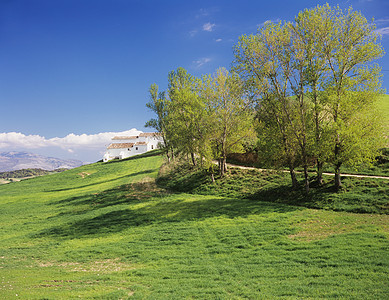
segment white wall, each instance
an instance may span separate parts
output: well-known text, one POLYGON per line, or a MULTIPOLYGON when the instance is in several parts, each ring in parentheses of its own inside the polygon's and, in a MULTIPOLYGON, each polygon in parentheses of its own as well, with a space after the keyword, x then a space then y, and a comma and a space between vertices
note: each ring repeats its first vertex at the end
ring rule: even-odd
POLYGON ((158 149, 158 144, 163 144, 163 140, 162 137, 150 137, 148 138, 147 151, 148 151, 156 149, 158 149))
POLYGON ((125 156, 121 158, 124 158, 133 155, 131 152, 133 152, 131 147, 129 151, 128 148, 123 148, 119 149, 107 149, 104 156, 103 160, 105 161, 113 159, 118 158, 121 156, 125 156), (104 159, 105 158, 107 159, 104 159))
POLYGON ((123 159, 131 156, 144 153, 151 150, 158 149, 158 144, 163 144, 163 139, 159 136, 152 136, 150 137, 140 137, 132 139, 114 140, 113 143, 134 143, 135 145, 131 148, 127 148, 111 149, 107 149, 104 155, 103 160, 105 162, 112 159, 119 158, 123 159), (148 143, 145 145, 136 145, 137 142, 143 142, 148 143))
POLYGON ((139 154, 144 153, 148 151, 147 149, 147 145, 134 145, 133 147, 135 154, 139 154), (138 147, 138 151, 137 149, 138 147))

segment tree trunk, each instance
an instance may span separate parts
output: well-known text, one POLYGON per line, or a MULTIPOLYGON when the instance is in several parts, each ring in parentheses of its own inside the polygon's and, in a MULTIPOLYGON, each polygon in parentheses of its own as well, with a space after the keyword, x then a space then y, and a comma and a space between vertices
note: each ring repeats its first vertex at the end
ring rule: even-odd
POLYGON ((337 163, 339 164, 336 164, 335 169, 335 190, 338 191, 339 191, 342 186, 341 181, 341 175, 340 171, 341 163, 337 163))
POLYGON ((196 161, 194 153, 191 153, 191 157, 193 165, 194 166, 196 166, 196 161))
POLYGON ((293 164, 291 159, 290 158, 289 156, 287 160, 288 164, 289 170, 292 182, 292 187, 293 189, 297 189, 298 188, 298 184, 294 168, 294 164, 293 164))
POLYGON ((216 182, 215 181, 213 172, 212 171, 211 176, 212 183, 216 182))
POLYGON ((288 165, 291 178, 292 182, 292 188, 297 190, 298 184, 296 176, 294 169, 294 165, 293 161, 292 156, 288 148, 286 135, 283 133, 282 132, 283 138, 283 142, 284 150, 287 156, 287 165, 288 165))
POLYGON ((298 185, 298 184, 296 176, 294 169, 295 168, 289 167, 289 171, 291 176, 292 183, 292 187, 293 189, 297 189, 298 185))
POLYGON ((319 161, 319 159, 317 159, 317 184, 320 186, 324 185, 323 184, 323 162, 319 161))
POLYGON ((308 165, 308 161, 306 149, 306 139, 305 134, 303 138, 302 151, 303 164, 304 182, 304 186, 306 195, 310 194, 309 193, 310 188, 309 184, 308 165))
POLYGON ((169 151, 167 148, 166 154, 168 162, 169 164, 171 160, 170 159, 169 151))
MULTIPOLYGON (((318 104, 318 100, 316 87, 316 83, 317 81, 315 80, 312 85, 314 103, 315 117, 315 130, 316 146, 320 146, 319 145, 321 137, 320 126, 320 117, 318 104)), ((316 180, 318 185, 321 186, 323 185, 323 162, 321 162, 319 158, 316 159, 317 165, 317 178, 316 180)))
POLYGON ((305 192, 308 196, 310 188, 309 185, 308 168, 307 165, 304 165, 304 173, 305 185, 304 183, 305 187, 305 192))
POLYGON ((220 169, 220 173, 221 177, 223 177, 225 173, 225 168, 224 163, 225 163, 223 158, 222 158, 218 161, 220 161, 220 167, 219 165, 220 169))
POLYGON ((338 161, 340 152, 339 135, 337 137, 337 143, 336 143, 334 151, 335 157, 334 159, 336 163, 335 164, 335 180, 334 185, 336 192, 337 190, 338 192, 342 185, 341 184, 340 172, 340 168, 342 164, 343 163, 338 161))

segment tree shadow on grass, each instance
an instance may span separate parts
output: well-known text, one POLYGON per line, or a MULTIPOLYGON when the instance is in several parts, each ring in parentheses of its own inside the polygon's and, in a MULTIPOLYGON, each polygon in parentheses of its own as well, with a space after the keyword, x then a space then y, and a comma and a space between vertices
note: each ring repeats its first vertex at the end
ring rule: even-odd
POLYGON ((328 195, 334 194, 333 187, 329 185, 326 185, 322 187, 312 188, 307 196, 303 190, 302 185, 299 189, 294 189, 288 184, 281 184, 276 186, 263 188, 248 194, 244 196, 249 199, 255 200, 266 201, 274 203, 280 203, 288 205, 308 207, 309 208, 322 208, 324 203, 328 200, 328 195))
POLYGON ((186 164, 182 165, 177 165, 174 172, 169 172, 163 176, 159 175, 156 181, 158 185, 165 188, 176 192, 193 193, 199 188, 208 184, 210 179, 208 175, 202 170, 196 169, 192 169, 193 167, 186 164))
MULTIPOLYGON (((154 196, 145 200, 129 199, 122 195, 118 197, 113 190, 107 192, 107 197, 115 196, 111 202, 105 204, 105 207, 111 204, 111 211, 104 210, 100 215, 98 209, 92 213, 85 214, 85 218, 79 220, 71 221, 62 225, 49 228, 39 233, 37 236, 46 236, 61 237, 67 239, 78 238, 93 235, 104 235, 119 232, 127 229, 131 227, 146 226, 152 224, 160 224, 174 222, 184 222, 198 220, 222 216, 229 218, 246 217, 250 215, 263 215, 275 213, 285 213, 301 209, 300 208, 286 205, 264 202, 248 199, 242 199, 180 194, 173 194, 167 195, 163 198, 154 196), (114 208, 116 204, 122 204, 129 201, 138 201, 143 202, 143 206, 133 206, 123 209, 123 206, 114 208)), ((89 199, 87 195, 85 199, 80 198, 74 199, 71 205, 84 203, 89 199)), ((91 206, 88 212, 97 208, 91 206)))
MULTIPOLYGON (((151 169, 143 171, 142 171, 125 175, 120 177, 116 177, 112 179, 95 182, 88 184, 74 187, 70 187, 61 189, 56 189, 48 190, 45 192, 57 192, 71 190, 79 189, 92 186, 97 185, 104 183, 111 182, 125 178, 129 178, 141 175, 145 175, 153 173, 157 171, 159 169, 151 169)), ((66 201, 68 200, 63 200, 66 201)))
POLYGON ((388 214, 387 196, 385 194, 384 189, 379 187, 379 183, 375 183, 367 179, 364 184, 362 180, 354 178, 342 178, 345 184, 343 190, 336 193, 332 179, 321 186, 317 186, 313 181, 308 196, 303 190, 302 186, 297 190, 293 190, 291 186, 285 184, 274 187, 263 189, 244 195, 245 198, 255 200, 268 201, 274 203, 280 203, 288 205, 299 206, 308 208, 323 209, 327 209, 337 211, 344 211, 356 213, 373 213, 388 214), (353 185, 359 185, 355 188, 353 185))
MULTIPOLYGON (((169 192, 156 186, 154 180, 142 180, 144 181, 126 184, 110 189, 97 193, 90 194, 68 198, 50 203, 53 205, 58 205, 64 208, 75 208, 78 206, 87 206, 85 211, 78 211, 83 213, 111 206, 126 204, 134 204, 147 201, 152 198, 156 199, 170 194, 169 192)), ((74 210, 69 210, 69 211, 60 213, 59 215, 69 215, 74 214, 74 210)))

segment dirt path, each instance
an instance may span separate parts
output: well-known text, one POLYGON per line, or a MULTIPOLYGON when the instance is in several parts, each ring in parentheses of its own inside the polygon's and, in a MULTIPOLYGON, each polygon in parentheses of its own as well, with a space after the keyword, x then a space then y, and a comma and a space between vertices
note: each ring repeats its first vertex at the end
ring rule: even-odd
MULTIPOLYGON (((368 178, 372 178, 383 179, 389 180, 389 176, 380 176, 370 175, 352 174, 341 174, 341 176, 348 177, 368 178)), ((268 169, 264 169, 253 167, 249 167, 243 166, 227 163, 227 166, 230 167, 238 168, 243 169, 253 169, 261 171, 275 171, 290 172, 287 170, 282 170, 268 169)), ((334 176, 334 173, 331 173, 323 172, 323 176, 324 175, 334 176)), ((303 172, 297 171, 295 172, 297 173, 301 173, 303 172)))

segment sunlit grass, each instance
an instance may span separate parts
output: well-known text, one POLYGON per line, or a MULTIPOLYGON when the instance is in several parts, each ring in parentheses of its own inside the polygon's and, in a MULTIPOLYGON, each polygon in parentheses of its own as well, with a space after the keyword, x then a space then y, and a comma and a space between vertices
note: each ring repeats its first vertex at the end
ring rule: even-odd
MULTIPOLYGON (((219 193, 204 193, 204 186, 193 187, 204 194, 167 191, 153 181, 162 162, 161 156, 148 156, 125 161, 93 164, 62 173, 0 186, 0 299, 60 299, 91 298, 114 299, 158 299, 171 298, 221 299, 318 298, 340 298, 385 299, 389 292, 387 282, 389 270, 388 216, 309 209, 301 206, 270 202, 260 198, 258 193, 253 197, 243 197, 228 183, 217 182, 219 193)), ((259 181, 274 187, 283 175, 274 174, 267 179, 261 177, 255 184, 260 192, 259 181)), ((241 183, 249 177, 241 176, 241 183)))

